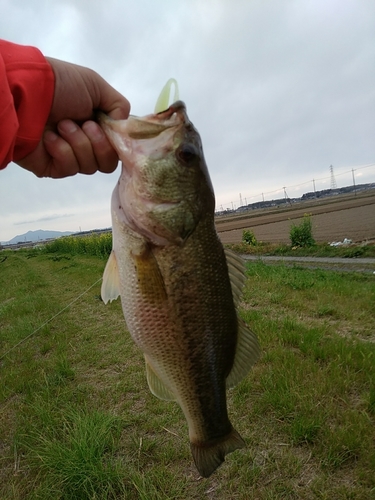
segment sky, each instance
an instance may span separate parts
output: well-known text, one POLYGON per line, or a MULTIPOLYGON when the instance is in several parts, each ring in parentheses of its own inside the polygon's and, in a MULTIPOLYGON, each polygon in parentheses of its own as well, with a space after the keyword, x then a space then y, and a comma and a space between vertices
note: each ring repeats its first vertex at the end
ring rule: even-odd
MULTIPOLYGON (((162 87, 170 77, 177 78, 181 98, 186 104, 189 117, 201 134, 206 160, 216 194, 217 209, 230 208, 264 199, 299 196, 305 192, 330 188, 330 168, 332 164, 337 187, 355 184, 375 181, 375 1, 368 0, 0 0, 0 37, 16 43, 36 46, 46 55, 92 68, 130 100, 133 114, 141 116, 152 112, 162 87)), ((74 231, 110 227, 110 197, 120 172, 119 168, 112 174, 78 175, 64 180, 40 179, 12 163, 0 175, 0 241, 7 241, 17 235, 36 229, 74 231)))

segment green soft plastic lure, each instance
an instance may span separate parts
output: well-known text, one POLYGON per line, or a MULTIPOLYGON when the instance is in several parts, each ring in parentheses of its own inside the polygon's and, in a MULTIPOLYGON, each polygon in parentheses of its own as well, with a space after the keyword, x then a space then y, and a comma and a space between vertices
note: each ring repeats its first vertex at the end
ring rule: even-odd
POLYGON ((171 104, 179 100, 179 96, 178 83, 174 78, 170 78, 164 86, 157 100, 155 107, 155 113, 159 113, 167 110, 170 105, 171 104), (171 93, 171 88, 174 84, 174 96, 172 101, 170 103, 171 93))

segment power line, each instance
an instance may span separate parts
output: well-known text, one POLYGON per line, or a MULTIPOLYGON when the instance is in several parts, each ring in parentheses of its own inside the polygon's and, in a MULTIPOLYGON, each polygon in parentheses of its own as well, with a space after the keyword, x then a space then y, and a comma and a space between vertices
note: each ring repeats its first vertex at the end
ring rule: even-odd
MULTIPOLYGON (((288 190, 301 187, 305 185, 313 183, 313 190, 316 194, 316 183, 323 181, 331 180, 331 189, 337 189, 336 177, 339 176, 340 177, 344 175, 351 174, 353 175, 353 171, 362 170, 375 167, 375 163, 370 163, 372 164, 368 164, 352 167, 348 170, 334 174, 333 179, 336 188, 332 188, 332 175, 319 178, 315 178, 309 181, 303 182, 289 186, 286 186, 281 188, 251 196, 247 196, 244 198, 246 201, 246 205, 251 202, 252 199, 261 199, 265 202, 265 197, 269 197, 269 195, 273 195, 277 193, 283 193, 285 198, 285 190, 288 189, 288 190)), ((234 210, 233 202, 228 202, 224 203, 220 203, 220 207, 223 212, 224 207, 232 205, 232 210, 234 210)), ((240 201, 243 201, 242 192, 240 195, 240 201)), ((333 172, 333 167, 331 164, 330 171, 332 167, 332 174, 333 172)))

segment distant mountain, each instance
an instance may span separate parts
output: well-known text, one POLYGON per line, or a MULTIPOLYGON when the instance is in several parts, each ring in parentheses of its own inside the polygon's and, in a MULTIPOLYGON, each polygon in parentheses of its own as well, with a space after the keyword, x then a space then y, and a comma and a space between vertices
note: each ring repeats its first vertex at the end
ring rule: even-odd
POLYGON ((16 236, 10 240, 6 242, 1 242, 1 244, 14 244, 28 241, 37 242, 41 240, 45 240, 51 238, 55 238, 72 234, 74 233, 68 231, 62 232, 58 231, 40 230, 30 231, 26 233, 16 236))

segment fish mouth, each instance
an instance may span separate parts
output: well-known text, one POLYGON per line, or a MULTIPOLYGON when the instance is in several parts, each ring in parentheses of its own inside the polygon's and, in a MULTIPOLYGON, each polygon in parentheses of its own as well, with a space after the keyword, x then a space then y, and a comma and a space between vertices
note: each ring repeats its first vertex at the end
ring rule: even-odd
POLYGON ((156 137, 167 129, 181 126, 186 124, 187 119, 186 108, 185 104, 181 101, 178 101, 171 105, 167 110, 154 114, 148 115, 144 117, 136 117, 131 115, 128 120, 129 126, 127 131, 130 138, 139 140, 142 139, 150 139, 156 137))
POLYGON ((176 140, 180 135, 180 131, 190 124, 186 111, 186 107, 183 101, 177 101, 163 111, 141 117, 131 115, 125 120, 115 120, 101 112, 97 112, 97 120, 111 144, 118 154, 123 166, 123 171, 125 175, 131 177, 135 171, 141 169, 146 158, 151 158, 155 160, 161 159, 164 155, 176 148, 176 140))
POLYGON ((167 129, 186 125, 189 121, 187 116, 185 103, 181 101, 177 101, 161 112, 140 117, 131 114, 126 120, 114 120, 99 110, 96 114, 96 119, 110 138, 111 132, 116 130, 128 136, 128 138, 138 140, 155 138, 167 129))
POLYGON ((169 106, 169 108, 163 111, 159 112, 154 115, 155 116, 162 118, 167 119, 175 113, 182 113, 186 116, 186 106, 184 102, 180 100, 179 100, 169 106))

